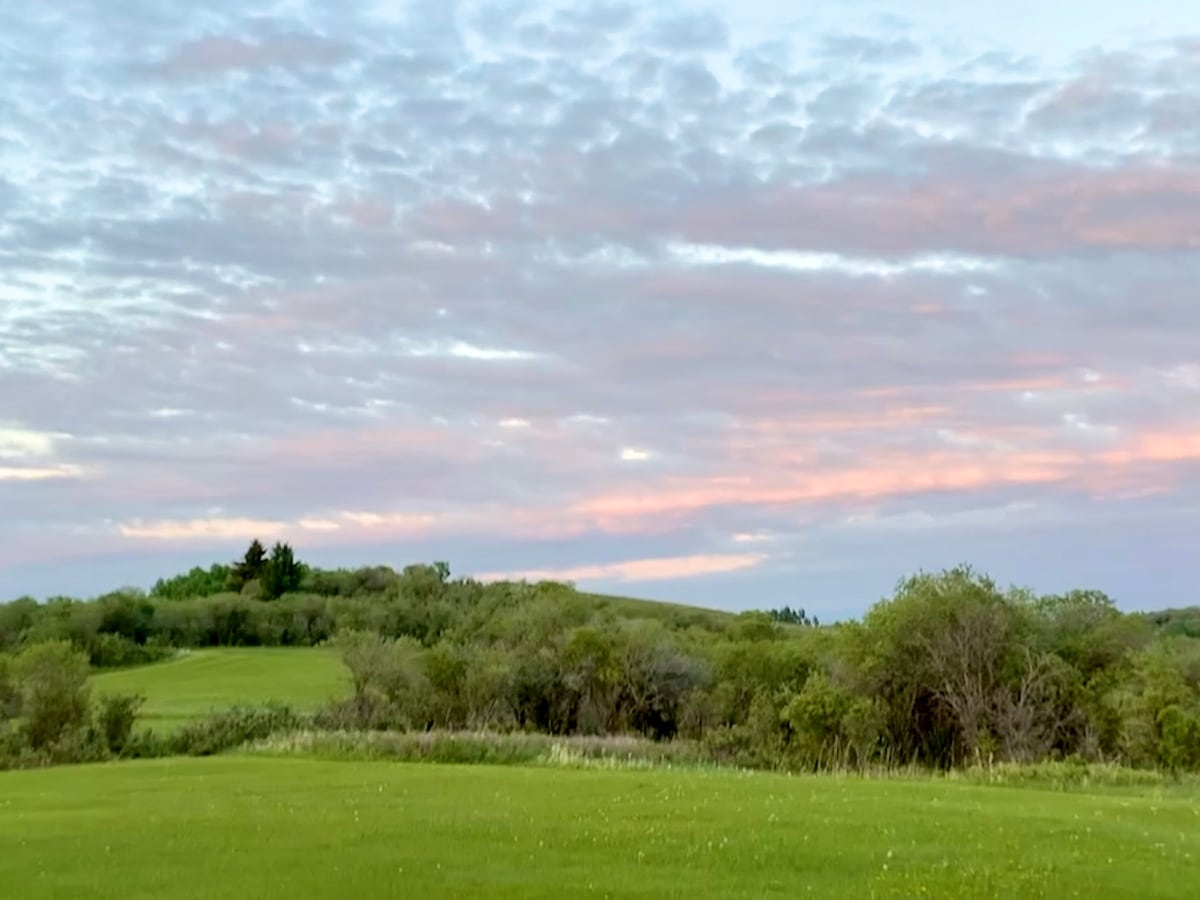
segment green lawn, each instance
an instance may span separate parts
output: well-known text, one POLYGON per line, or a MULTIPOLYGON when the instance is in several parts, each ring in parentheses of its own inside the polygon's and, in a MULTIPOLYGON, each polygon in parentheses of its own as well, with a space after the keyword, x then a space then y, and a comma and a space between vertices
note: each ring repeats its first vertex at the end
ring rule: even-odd
POLYGON ((140 723, 161 732, 171 730, 190 719, 240 703, 264 703, 275 699, 302 709, 311 708, 334 696, 349 692, 348 675, 335 651, 324 649, 299 648, 225 648, 188 651, 184 655, 168 661, 140 667, 100 673, 92 678, 95 692, 134 692, 143 694, 147 699, 139 719, 140 723))
POLYGON ((1200 813, 1193 798, 1064 793, 927 781, 867 780, 668 770, 648 771, 351 763, 231 756, 0 773, 0 883, 5 897, 38 898, 239 898, 522 897, 736 897, 1195 898, 1200 868, 1200 813))

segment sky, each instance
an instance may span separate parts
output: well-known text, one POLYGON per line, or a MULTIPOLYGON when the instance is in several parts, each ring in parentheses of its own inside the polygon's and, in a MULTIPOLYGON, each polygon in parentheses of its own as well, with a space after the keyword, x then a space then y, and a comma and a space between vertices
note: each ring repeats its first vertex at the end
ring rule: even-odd
POLYGON ((1192 2, 910 2, 739 3, 231 2, 67 0, 0 8, 0 597, 94 594, 238 556, 252 538, 289 541, 301 559, 328 567, 447 560, 457 576, 569 579, 583 588, 732 609, 801 606, 827 620, 857 616, 909 574, 968 563, 999 581, 1048 592, 1097 587, 1128 610, 1197 603, 1196 528, 1200 491, 1200 16, 1192 2))

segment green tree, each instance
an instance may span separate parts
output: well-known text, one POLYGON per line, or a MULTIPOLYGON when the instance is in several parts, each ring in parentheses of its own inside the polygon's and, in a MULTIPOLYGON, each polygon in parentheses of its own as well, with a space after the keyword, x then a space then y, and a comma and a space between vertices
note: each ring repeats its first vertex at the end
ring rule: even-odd
POLYGON ((1162 766, 1174 769, 1200 766, 1200 746, 1192 742, 1200 739, 1200 652, 1194 639, 1167 638, 1159 640, 1134 656, 1130 673, 1113 690, 1110 701, 1120 714, 1120 747, 1126 763, 1136 766, 1162 766))
POLYGON ((88 722, 90 710, 89 667, 87 657, 66 641, 51 641, 27 647, 17 658, 15 669, 20 688, 20 711, 23 729, 30 746, 36 750, 51 747, 73 731, 83 728, 88 722))
POLYGON ((466 648, 443 641, 431 648, 424 656, 424 673, 429 684, 432 704, 431 713, 436 727, 451 728, 465 727, 469 714, 466 697, 464 693, 465 680, 469 665, 469 653, 466 648))
POLYGON ((13 718, 19 713, 20 697, 18 686, 15 679, 14 664, 13 659, 6 654, 0 652, 0 722, 13 718))
POLYGON ((479 729, 486 728, 505 730, 514 725, 516 708, 514 671, 515 665, 512 652, 500 647, 476 647, 468 657, 468 666, 463 679, 462 692, 467 705, 469 727, 479 729))
POLYGON ((215 563, 206 570, 200 567, 194 567, 186 573, 169 578, 161 578, 155 583, 150 592, 150 597, 174 600, 181 600, 214 595, 228 589, 231 583, 232 570, 230 566, 219 563, 215 563))
POLYGON ((621 674, 622 704, 629 726, 647 736, 657 739, 674 737, 679 729, 681 714, 691 693, 706 685, 710 672, 705 664, 681 651, 670 633, 661 623, 650 620, 630 620, 623 625, 619 655, 621 674))
POLYGON ((0 604, 0 652, 18 650, 24 643, 28 633, 33 627, 43 609, 33 598, 23 597, 8 603, 0 604))
POLYGON ((612 635, 593 627, 584 627, 573 630, 561 651, 559 664, 562 670, 564 686, 573 694, 574 716, 577 730, 587 733, 605 733, 615 728, 621 684, 621 668, 616 645, 612 635))
POLYGON ((260 578, 265 570, 268 561, 266 549, 258 539, 254 539, 247 549, 242 559, 234 564, 229 571, 227 588, 235 592, 240 592, 245 585, 260 578))
POLYGON ((1022 746, 1035 730, 1044 731, 1046 711, 1034 702, 1043 695, 1045 661, 1030 649, 1032 628, 1026 604, 1000 590, 992 580, 964 565, 935 574, 923 573, 901 581, 893 598, 873 607, 860 627, 848 631, 863 679, 857 686, 863 696, 879 698, 885 710, 890 741, 902 759, 941 765, 960 764, 995 752, 1005 756, 1001 731, 1015 741, 1017 722, 1026 721, 1028 733, 1021 735, 1022 746), (1011 707, 1018 699, 1022 705, 1020 714, 1011 707))
POLYGON ((815 627, 820 624, 816 617, 808 617, 804 609, 800 608, 794 610, 786 605, 781 608, 771 610, 769 614, 772 619, 780 623, 815 627))
POLYGON ((110 634, 124 637, 138 644, 144 644, 152 632, 155 606, 141 591, 133 589, 124 589, 103 596, 96 601, 99 614, 96 630, 98 634, 110 634))
POLYGON ((260 580, 261 595, 264 600, 276 600, 284 594, 299 590, 304 576, 302 567, 295 559, 293 550, 288 544, 276 542, 271 551, 269 558, 263 567, 260 580))
POLYGON ((424 727, 427 723, 430 689, 424 666, 425 651, 417 641, 408 637, 389 639, 376 634, 359 631, 344 631, 337 634, 336 643, 341 650, 343 662, 350 672, 354 693, 352 701, 355 716, 361 727, 424 727))

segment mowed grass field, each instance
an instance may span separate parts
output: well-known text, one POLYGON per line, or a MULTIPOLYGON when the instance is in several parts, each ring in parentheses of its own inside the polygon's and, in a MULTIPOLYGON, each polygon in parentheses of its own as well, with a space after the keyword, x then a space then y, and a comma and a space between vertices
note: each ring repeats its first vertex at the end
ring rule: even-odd
POLYGON ((347 694, 350 689, 349 676, 335 650, 325 648, 229 648, 193 650, 173 659, 145 666, 99 673, 91 679, 95 693, 116 692, 140 693, 147 699, 139 717, 140 724, 161 733, 173 730, 189 720, 239 704, 259 704, 271 701, 285 702, 301 710, 310 709, 334 697, 347 694))
POLYGON ((916 780, 867 780, 679 770, 609 770, 332 762, 298 758, 227 756, 0 773, 0 886, 5 897, 119 900, 187 898, 602 897, 730 897, 1195 898, 1200 884, 1200 813, 1193 798, 1067 793, 916 780))

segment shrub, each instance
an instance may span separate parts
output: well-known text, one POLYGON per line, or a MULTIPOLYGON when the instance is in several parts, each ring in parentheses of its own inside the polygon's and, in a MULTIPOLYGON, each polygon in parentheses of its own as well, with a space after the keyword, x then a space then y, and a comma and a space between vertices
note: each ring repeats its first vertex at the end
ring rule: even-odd
POLYGON ((144 697, 132 694, 109 694, 101 697, 98 702, 96 716, 96 727, 108 751, 115 755, 122 755, 129 744, 138 713, 144 701, 144 697))
POLYGON ((21 693, 21 714, 23 718, 23 730, 30 747, 36 751, 47 748, 64 739, 69 733, 84 728, 88 722, 90 693, 88 685, 89 666, 86 656, 63 639, 30 646, 16 658, 16 671, 21 693))
POLYGON ((171 755, 172 746, 169 738, 159 735, 151 730, 132 731, 122 748, 120 754, 122 759, 147 759, 164 757, 171 755))
POLYGON ((253 741, 262 740, 274 734, 298 729, 304 724, 303 718, 290 707, 280 704, 269 704, 262 707, 237 706, 204 719, 189 723, 168 738, 166 744, 168 752, 181 755, 202 756, 216 754, 253 741))
POLYGON ((112 668, 148 664, 173 656, 178 650, 163 644, 151 643, 139 644, 132 639, 123 635, 108 633, 99 633, 88 640, 85 647, 91 665, 96 668, 112 668))
POLYGON ((729 726, 725 725, 711 728, 703 735, 700 744, 705 757, 718 765, 754 768, 768 768, 763 749, 755 740, 755 736, 749 727, 742 725, 729 726))
POLYGON ((350 672, 354 689, 352 708, 341 704, 336 713, 341 716, 353 715, 358 727, 376 728, 383 727, 423 727, 428 724, 431 689, 424 671, 426 652, 418 641, 410 637, 391 639, 362 631, 343 631, 336 636, 336 644, 341 648, 343 660, 350 672))

